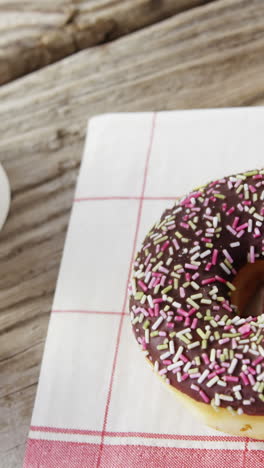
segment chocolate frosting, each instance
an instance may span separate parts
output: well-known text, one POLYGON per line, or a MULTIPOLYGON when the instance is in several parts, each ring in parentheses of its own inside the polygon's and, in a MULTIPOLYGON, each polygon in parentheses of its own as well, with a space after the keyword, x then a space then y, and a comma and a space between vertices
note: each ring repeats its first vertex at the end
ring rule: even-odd
POLYGON ((238 271, 248 263, 264 260, 263 228, 264 212, 264 169, 231 176, 209 183, 177 201, 173 207, 167 209, 145 238, 141 249, 135 259, 130 287, 130 310, 132 326, 137 340, 158 373, 172 386, 196 400, 218 407, 228 407, 229 411, 253 415, 264 415, 264 313, 254 317, 242 317, 240 312, 231 302, 230 297, 234 288, 233 281, 238 271))

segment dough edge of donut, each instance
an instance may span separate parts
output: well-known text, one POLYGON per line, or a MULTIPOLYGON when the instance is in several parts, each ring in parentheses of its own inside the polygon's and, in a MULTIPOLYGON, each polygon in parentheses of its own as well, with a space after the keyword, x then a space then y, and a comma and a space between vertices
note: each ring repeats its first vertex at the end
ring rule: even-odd
MULTIPOLYGON (((209 404, 199 402, 168 384, 158 375, 159 378, 163 383, 176 397, 178 401, 182 403, 190 412, 196 416, 196 418, 204 424, 216 430, 232 435, 240 437, 246 437, 264 441, 264 415, 248 415, 244 413, 240 415, 236 414, 231 414, 231 412, 225 408, 219 408, 216 410, 209 404)), ((154 373, 153 363, 146 357, 147 362, 154 373)))

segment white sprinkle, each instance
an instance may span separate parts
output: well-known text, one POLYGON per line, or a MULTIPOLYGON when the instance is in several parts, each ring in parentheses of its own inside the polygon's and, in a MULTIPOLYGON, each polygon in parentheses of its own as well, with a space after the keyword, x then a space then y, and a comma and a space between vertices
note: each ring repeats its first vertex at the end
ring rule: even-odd
POLYGON ((230 247, 232 247, 232 248, 240 246, 240 242, 238 241, 236 242, 230 243, 230 247))
POLYGON ((240 391, 242 387, 240 386, 242 385, 237 385, 233 387, 233 391, 240 391))
POLYGON ((224 263, 220 263, 221 268, 228 274, 231 274, 231 272, 224 263))
POLYGON ((161 355, 160 356, 161 361, 162 360, 166 359, 171 355, 170 351, 166 351, 166 352, 161 355))
POLYGON ((174 342, 173 340, 170 340, 169 345, 170 353, 173 354, 175 353, 175 349, 174 342))
POLYGON ((207 388, 208 387, 212 387, 219 379, 219 378, 217 375, 215 376, 206 383, 207 388))
POLYGON ((188 371, 192 365, 192 363, 191 362, 187 362, 184 367, 183 370, 185 373, 188 372, 188 371))
POLYGON ((169 371, 178 367, 182 366, 184 364, 183 361, 178 361, 178 362, 171 364, 166 368, 169 370, 169 371))
POLYGON ((172 305, 176 308, 181 308, 181 304, 175 301, 171 303, 173 304, 172 305))
POLYGON ((200 345, 200 341, 196 341, 196 342, 191 343, 187 345, 188 350, 189 349, 192 349, 199 346, 200 345))
POLYGON ((216 406, 220 406, 220 398, 218 393, 215 393, 215 404, 216 406))
POLYGON ((160 325, 163 321, 164 320, 163 317, 159 317, 156 321, 152 326, 152 330, 156 330, 160 325))
POLYGON ((226 401, 233 401, 234 399, 233 397, 228 395, 221 394, 219 395, 221 400, 226 401))
POLYGON ((173 359, 173 362, 177 362, 177 361, 179 357, 182 353, 184 349, 183 346, 180 346, 177 351, 173 359))
POLYGON ((219 385, 223 387, 226 387, 227 386, 226 382, 223 381, 219 379, 218 384, 219 385))
POLYGON ((197 382, 199 383, 199 384, 203 382, 210 372, 208 369, 205 369, 202 374, 199 378, 197 382))
POLYGON ((149 304, 151 308, 154 308, 153 300, 151 295, 148 295, 147 297, 149 304))
POLYGON ((211 254, 211 249, 210 251, 209 249, 205 251, 200 254, 201 259, 202 258, 206 258, 205 257, 211 254))
POLYGON ((231 363, 229 367, 227 372, 229 373, 227 374, 232 374, 238 362, 238 359, 234 358, 231 363))

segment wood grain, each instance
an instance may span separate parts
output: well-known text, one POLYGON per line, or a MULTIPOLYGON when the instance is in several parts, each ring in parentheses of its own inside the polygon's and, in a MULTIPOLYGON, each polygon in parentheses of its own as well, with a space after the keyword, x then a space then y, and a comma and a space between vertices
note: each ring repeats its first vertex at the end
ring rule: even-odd
POLYGON ((45 2, 37 2, 33 0, 0 0, 0 85, 58 60, 75 52, 116 38, 168 17, 176 13, 204 3, 209 0, 79 0, 45 0, 45 2))
POLYGON ((260 0, 220 0, 179 14, 157 24, 98 47, 87 49, 0 88, 0 157, 10 177, 13 194, 11 211, 8 221, 0 235, 0 260, 3 273, 0 280, 0 467, 7 468, 21 466, 22 453, 30 419, 51 303, 57 276, 74 189, 83 147, 87 119, 93 115, 104 112, 158 110, 163 109, 234 106, 264 104, 264 3, 260 0))

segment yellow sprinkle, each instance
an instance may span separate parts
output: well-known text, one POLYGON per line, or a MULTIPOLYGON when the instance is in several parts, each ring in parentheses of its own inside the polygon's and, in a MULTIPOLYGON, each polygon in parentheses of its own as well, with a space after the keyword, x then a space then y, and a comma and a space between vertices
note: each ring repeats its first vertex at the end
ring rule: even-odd
POLYGON ((236 287, 231 283, 227 281, 226 284, 229 288, 230 289, 233 291, 237 290, 236 289, 236 287))

